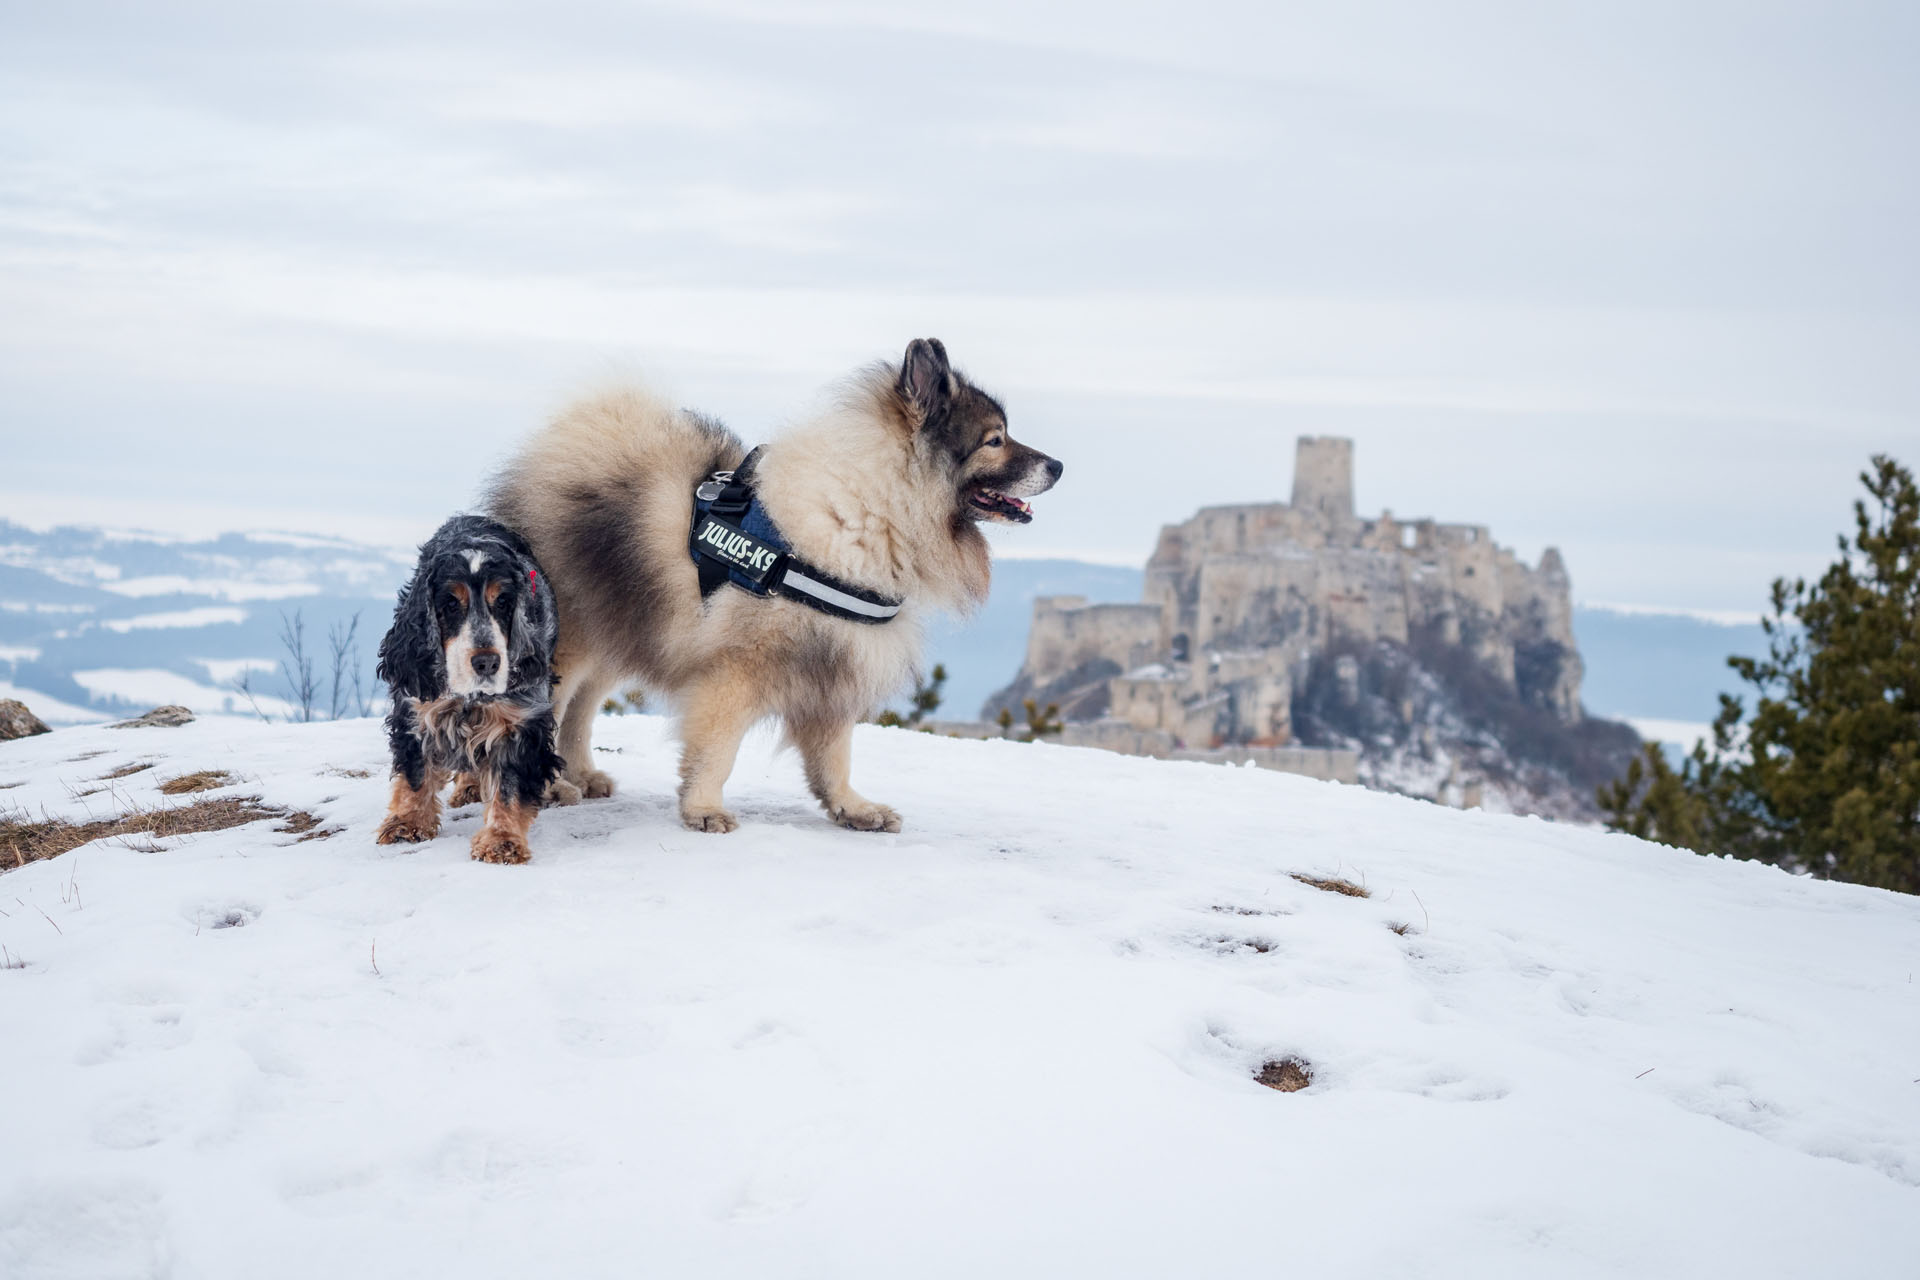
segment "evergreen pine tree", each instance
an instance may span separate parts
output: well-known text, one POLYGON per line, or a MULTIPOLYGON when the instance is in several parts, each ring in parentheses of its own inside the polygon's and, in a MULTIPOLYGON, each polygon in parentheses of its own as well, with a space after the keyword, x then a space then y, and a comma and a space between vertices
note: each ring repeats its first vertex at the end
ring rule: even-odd
POLYGON ((1653 747, 1599 797, 1611 827, 1686 847, 1775 862, 1818 875, 1920 893, 1920 492, 1911 473, 1888 457, 1878 456, 1862 479, 1869 496, 1855 503, 1855 536, 1839 540, 1840 557, 1817 582, 1777 580, 1773 587, 1765 658, 1731 657, 1728 663, 1756 695, 1750 719, 1740 699, 1724 695, 1711 750, 1702 742, 1677 771, 1653 747))
POLYGON ((882 712, 876 720, 877 724, 889 727, 917 727, 942 704, 943 688, 948 676, 943 664, 935 664, 928 679, 916 675, 916 687, 911 699, 911 709, 905 717, 890 709, 882 712))

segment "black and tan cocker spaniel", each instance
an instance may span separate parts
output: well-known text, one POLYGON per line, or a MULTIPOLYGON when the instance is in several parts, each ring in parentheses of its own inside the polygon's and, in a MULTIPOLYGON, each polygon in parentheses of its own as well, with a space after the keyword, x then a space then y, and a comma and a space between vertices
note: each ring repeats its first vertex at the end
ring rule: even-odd
POLYGON ((450 775, 458 775, 452 805, 486 801, 484 824, 471 841, 473 859, 516 864, 529 860, 527 833, 543 799, 569 800, 567 783, 555 781, 564 765, 554 748, 552 660, 557 637, 557 615, 550 588, 524 539, 502 524, 475 516, 450 518, 422 548, 415 576, 399 593, 393 625, 379 646, 378 672, 393 700, 387 723, 393 763, 393 788, 387 817, 376 836, 379 844, 432 840, 440 825, 439 791, 450 775))

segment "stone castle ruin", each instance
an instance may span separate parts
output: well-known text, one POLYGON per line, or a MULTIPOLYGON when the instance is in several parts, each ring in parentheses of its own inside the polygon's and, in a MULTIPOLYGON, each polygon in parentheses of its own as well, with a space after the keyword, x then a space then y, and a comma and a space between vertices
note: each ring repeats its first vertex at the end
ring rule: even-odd
MULTIPOLYGON (((1469 789, 1461 774, 1525 775, 1529 762, 1485 758, 1505 730, 1570 778, 1556 805, 1517 800, 1515 808, 1582 810, 1583 761, 1582 667, 1573 633, 1570 582, 1559 552, 1549 548, 1531 568, 1478 525, 1354 513, 1352 440, 1305 436, 1298 441, 1291 502, 1207 507, 1183 523, 1164 527, 1146 570, 1142 604, 1091 604, 1076 596, 1038 599, 1022 671, 983 709, 988 720, 1028 699, 1060 705, 1064 741, 1153 755, 1219 755, 1348 780, 1348 774, 1403 790, 1379 773, 1447 772, 1431 789, 1469 789)), ((1608 725, 1608 758, 1631 731, 1608 725)))

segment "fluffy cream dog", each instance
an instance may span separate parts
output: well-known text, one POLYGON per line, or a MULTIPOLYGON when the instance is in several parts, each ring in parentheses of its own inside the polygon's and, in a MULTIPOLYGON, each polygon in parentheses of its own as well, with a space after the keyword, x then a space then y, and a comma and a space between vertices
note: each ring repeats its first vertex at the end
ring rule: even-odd
POLYGON ((681 714, 680 814, 690 829, 724 833, 738 826, 721 794, 745 732, 756 722, 777 715, 800 754, 810 788, 834 822, 859 830, 899 831, 899 814, 860 795, 850 784, 851 729, 907 683, 922 659, 922 619, 928 610, 967 611, 985 599, 990 557, 978 521, 1029 522, 1025 499, 1053 487, 1061 463, 1012 439, 1003 406, 953 370, 938 340, 914 340, 899 365, 879 363, 850 379, 831 410, 781 435, 755 456, 751 487, 760 510, 790 546, 793 559, 867 598, 898 602, 898 613, 882 622, 833 615, 791 591, 759 596, 732 580, 705 595, 689 546, 697 489, 709 476, 741 467, 746 450, 721 423, 632 389, 575 403, 532 439, 491 488, 489 513, 527 538, 551 582, 560 610, 557 707, 566 777, 589 798, 611 794, 612 781, 592 765, 591 730, 603 700, 615 687, 634 682, 669 698, 681 714))

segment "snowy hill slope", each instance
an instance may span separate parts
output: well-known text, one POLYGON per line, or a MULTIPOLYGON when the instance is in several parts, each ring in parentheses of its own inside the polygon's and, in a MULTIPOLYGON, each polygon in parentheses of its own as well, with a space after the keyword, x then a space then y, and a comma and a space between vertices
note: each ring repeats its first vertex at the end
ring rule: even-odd
POLYGON ((268 823, 158 843, 105 843, 0 875, 0 940, 26 967, 0 971, 8 1087, 0 1099, 0 1276, 1173 1276, 1912 1276, 1920 1242, 1920 901, 1532 821, 1464 813, 1278 774, 862 728, 855 779, 907 815, 902 835, 862 836, 830 827, 804 795, 795 761, 752 739, 730 793, 745 826, 727 838, 686 833, 672 819, 672 755, 656 718, 604 720, 600 738, 619 796, 540 816, 529 867, 470 863, 471 808, 417 849, 371 844, 387 786, 373 722, 290 726, 204 721, 176 730, 69 729, 0 747, 0 804, 72 817, 113 807, 87 780, 145 759, 156 766, 113 783, 121 801, 156 802, 155 782, 189 770, 230 769, 241 793, 317 813, 338 835, 300 844, 268 823), (1262 1062, 1292 1056, 1312 1064, 1312 1087, 1289 1095, 1253 1082, 1262 1062), (1315 890, 1293 871, 1364 878, 1366 900, 1315 890))

